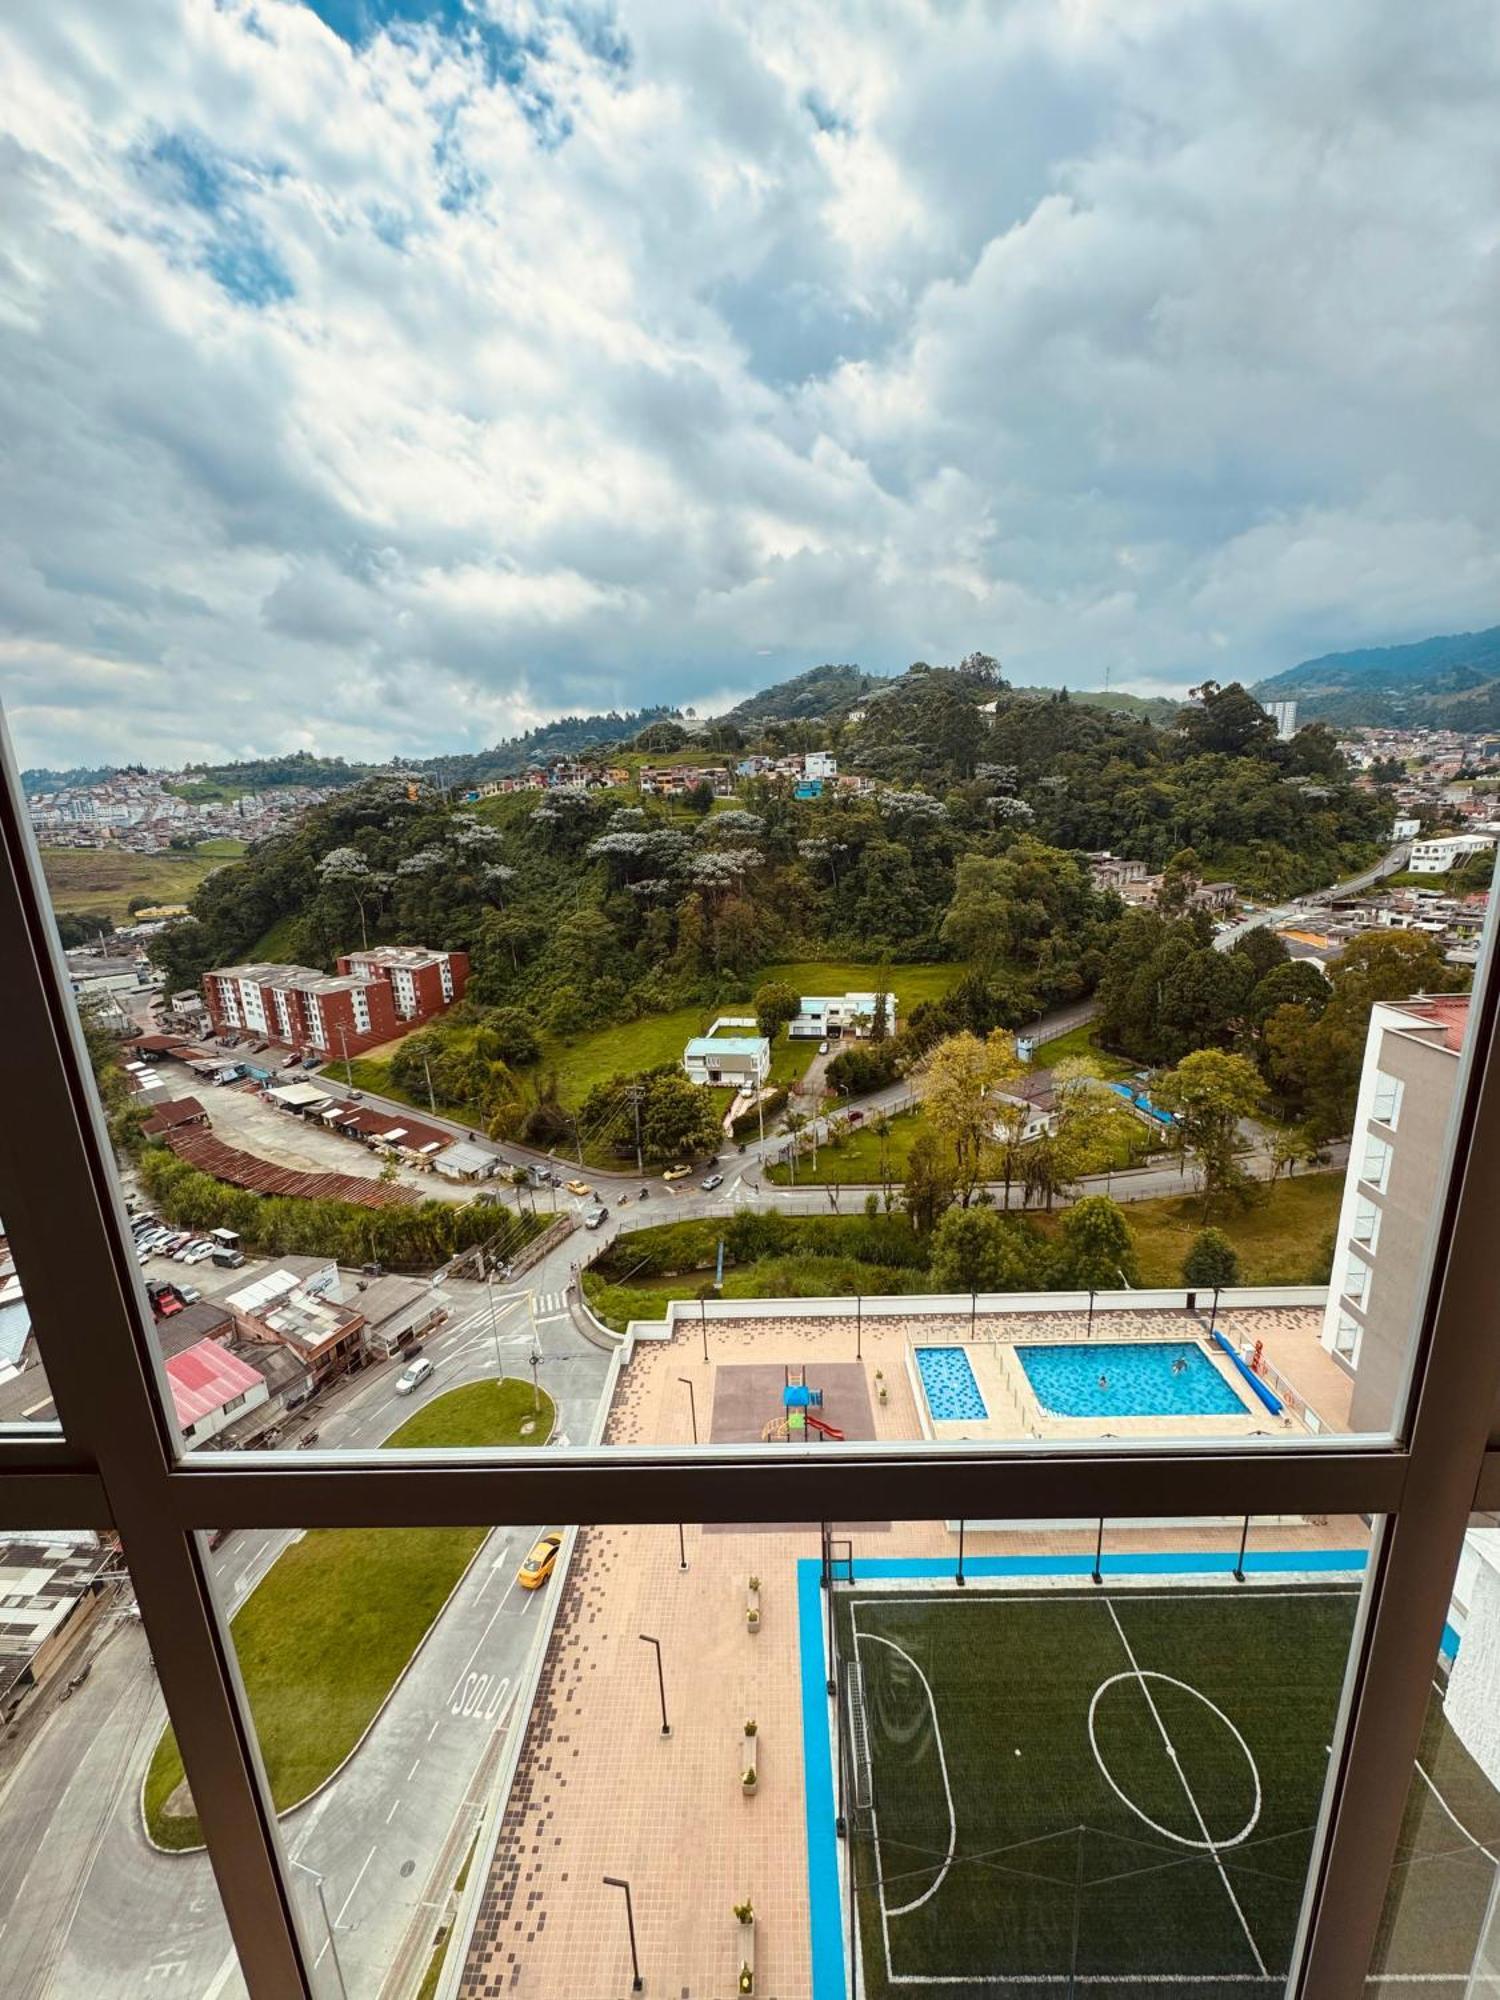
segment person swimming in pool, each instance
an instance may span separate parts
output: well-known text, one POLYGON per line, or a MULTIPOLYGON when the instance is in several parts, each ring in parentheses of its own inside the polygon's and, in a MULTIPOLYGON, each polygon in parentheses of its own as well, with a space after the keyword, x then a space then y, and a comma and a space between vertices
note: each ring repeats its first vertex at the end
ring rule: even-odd
POLYGON ((1175 1376, 1180 1376, 1186 1373, 1188 1365, 1186 1357, 1181 1356, 1174 1358, 1171 1367, 1171 1373, 1175 1376))
POLYGON ((1101 1373, 1098 1379, 1098 1386, 1101 1391, 1106 1391, 1109 1386, 1109 1379, 1107 1374, 1101 1373))

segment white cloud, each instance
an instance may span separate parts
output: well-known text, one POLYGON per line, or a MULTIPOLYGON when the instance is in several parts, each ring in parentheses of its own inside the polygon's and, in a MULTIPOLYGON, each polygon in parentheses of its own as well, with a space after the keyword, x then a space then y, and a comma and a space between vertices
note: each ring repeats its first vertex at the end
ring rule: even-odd
POLYGON ((1397 0, 959 4, 723 0, 687 13, 672 0, 434 0, 431 20, 345 41, 299 0, 83 0, 13 11, 0 26, 0 436, 0 688, 28 760, 223 754, 302 744, 359 755, 479 744, 562 710, 715 697, 831 657, 882 669, 984 646, 1021 679, 1182 687, 1206 670, 1256 674, 1339 644, 1404 638, 1500 618, 1496 480, 1500 62, 1481 0, 1438 0, 1418 18, 1397 0))

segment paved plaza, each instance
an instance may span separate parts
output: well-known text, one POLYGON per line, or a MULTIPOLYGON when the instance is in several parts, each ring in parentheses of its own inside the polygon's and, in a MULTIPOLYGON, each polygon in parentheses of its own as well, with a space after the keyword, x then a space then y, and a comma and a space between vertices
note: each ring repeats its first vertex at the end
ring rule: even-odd
MULTIPOLYGON (((749 1899, 757 1912, 755 1992, 787 2000, 812 2000, 797 1560, 819 1557, 817 1528, 684 1529, 688 1569, 681 1570, 674 1526, 589 1528, 582 1530, 459 1989, 465 2000, 626 1995, 631 1982, 624 1900, 603 1876, 630 1880, 645 1992, 678 2000, 716 2000, 735 1991, 741 1935, 732 1908, 749 1899), (743 1723, 758 1723, 758 1784, 742 1790, 743 1723), (671 1736, 662 1737, 654 1652, 640 1634, 661 1640, 671 1736), (761 1579, 759 1630, 746 1626, 746 1592, 751 1576, 761 1579)), ((932 1317, 855 1322, 852 1318, 709 1321, 707 1363, 699 1324, 688 1322, 672 1341, 641 1343, 621 1376, 606 1441, 690 1445, 695 1415, 703 1438, 755 1438, 776 1415, 787 1372, 825 1390, 824 1413, 852 1436, 914 1439, 922 1434, 905 1360, 907 1341, 934 1337, 932 1317)), ((1228 1334, 1263 1340, 1267 1357, 1332 1424, 1348 1403, 1334 1394, 1343 1377, 1318 1345, 1316 1311, 1260 1309, 1219 1315, 1228 1334)), ((957 1540, 940 1521, 848 1529, 856 1555, 953 1560, 957 1540)), ((1111 1528, 1106 1549, 1235 1553, 1238 1527, 1111 1528)), ((1368 1532, 1359 1520, 1255 1525, 1251 1549, 1364 1549, 1368 1532)), ((970 1532, 967 1555, 1093 1554, 1092 1533, 970 1532)), ((1192 1335, 1183 1313, 1110 1314, 1108 1337, 1192 1335)), ((1083 1314, 1040 1313, 1006 1327, 1021 1337, 1057 1339, 1082 1330, 1083 1314)), ((824 1448, 767 1441, 767 1452, 824 1448)))

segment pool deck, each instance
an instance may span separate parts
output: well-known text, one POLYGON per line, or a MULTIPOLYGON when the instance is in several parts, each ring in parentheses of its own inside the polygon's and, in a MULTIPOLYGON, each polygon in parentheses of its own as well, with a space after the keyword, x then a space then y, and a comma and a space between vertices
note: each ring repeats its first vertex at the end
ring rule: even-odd
MULTIPOLYGON (((756 1909, 756 1990, 784 2000, 819 2000, 843 1990, 820 1963, 810 1920, 808 1810, 827 1775, 805 1765, 805 1698, 821 1686, 820 1592, 805 1592, 798 1563, 818 1557, 818 1535, 783 1525, 706 1531, 689 1523, 683 1572, 675 1527, 594 1527, 582 1534, 496 1851, 458 1987, 462 2000, 535 2000, 628 1993, 631 1969, 621 1897, 601 1877, 630 1879, 646 1994, 703 2000, 735 1991, 738 1937, 730 1906, 749 1897, 756 1909), (759 1786, 747 1795, 738 1781, 744 1718, 760 1723, 759 1786), (659 1737, 654 1659, 639 1632, 661 1638, 673 1735, 659 1737), (762 1629, 747 1631, 744 1600, 749 1576, 761 1578, 762 1629)), ((606 1442, 687 1445, 693 1413, 681 1377, 694 1381, 700 1431, 740 1437, 777 1416, 783 1366, 801 1367, 845 1423, 890 1441, 922 1435, 906 1358, 912 1345, 933 1343, 932 1317, 856 1322, 849 1317, 709 1322, 709 1360, 693 1323, 669 1341, 642 1343, 620 1377, 606 1442)), ((1160 1561, 1164 1575, 1236 1556, 1239 1524, 1109 1524, 1104 1560, 1160 1561)), ((953 1561, 957 1538, 942 1521, 898 1522, 848 1530, 857 1560, 891 1565, 877 1574, 931 1575, 953 1561)), ((967 1558, 1049 1568, 1062 1556, 1087 1573, 1095 1532, 1020 1526, 997 1532, 972 1525, 967 1558)), ((1367 1547, 1369 1531, 1357 1520, 1255 1522, 1252 1551, 1318 1552, 1367 1547)), ((1275 1362, 1300 1383, 1299 1356, 1317 1348, 1317 1313, 1221 1314, 1225 1332, 1278 1341, 1275 1362)), ((1182 1313, 1111 1314, 1109 1338, 1184 1338, 1193 1329, 1182 1313)), ((1083 1315, 1029 1314, 1018 1338, 1053 1340, 1084 1330, 1083 1315)), ((812 1851, 821 1903, 829 1902, 827 1840, 812 1851)), ((821 1445, 768 1442, 764 1449, 805 1455, 821 1445)), ((1332 1403, 1309 1372, 1306 1391, 1332 1403)), ((968 1334, 968 1314, 943 1332, 968 1334)))

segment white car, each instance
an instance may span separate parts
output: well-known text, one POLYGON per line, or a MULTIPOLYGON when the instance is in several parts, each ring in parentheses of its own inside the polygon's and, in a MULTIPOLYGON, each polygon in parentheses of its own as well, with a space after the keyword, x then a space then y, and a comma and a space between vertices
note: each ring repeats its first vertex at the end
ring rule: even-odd
POLYGON ((817 1053, 821 1056, 825 1056, 829 1054, 830 1044, 826 1039, 819 1043, 817 1053))
POLYGON ((214 1245, 206 1239, 199 1239, 189 1246, 181 1255, 181 1261, 189 1265, 194 1265, 204 1261, 213 1255, 214 1245))
POLYGON ((411 1394, 432 1375, 434 1368, 432 1360, 424 1356, 413 1361, 398 1378, 395 1385, 396 1394, 405 1396, 411 1394))

